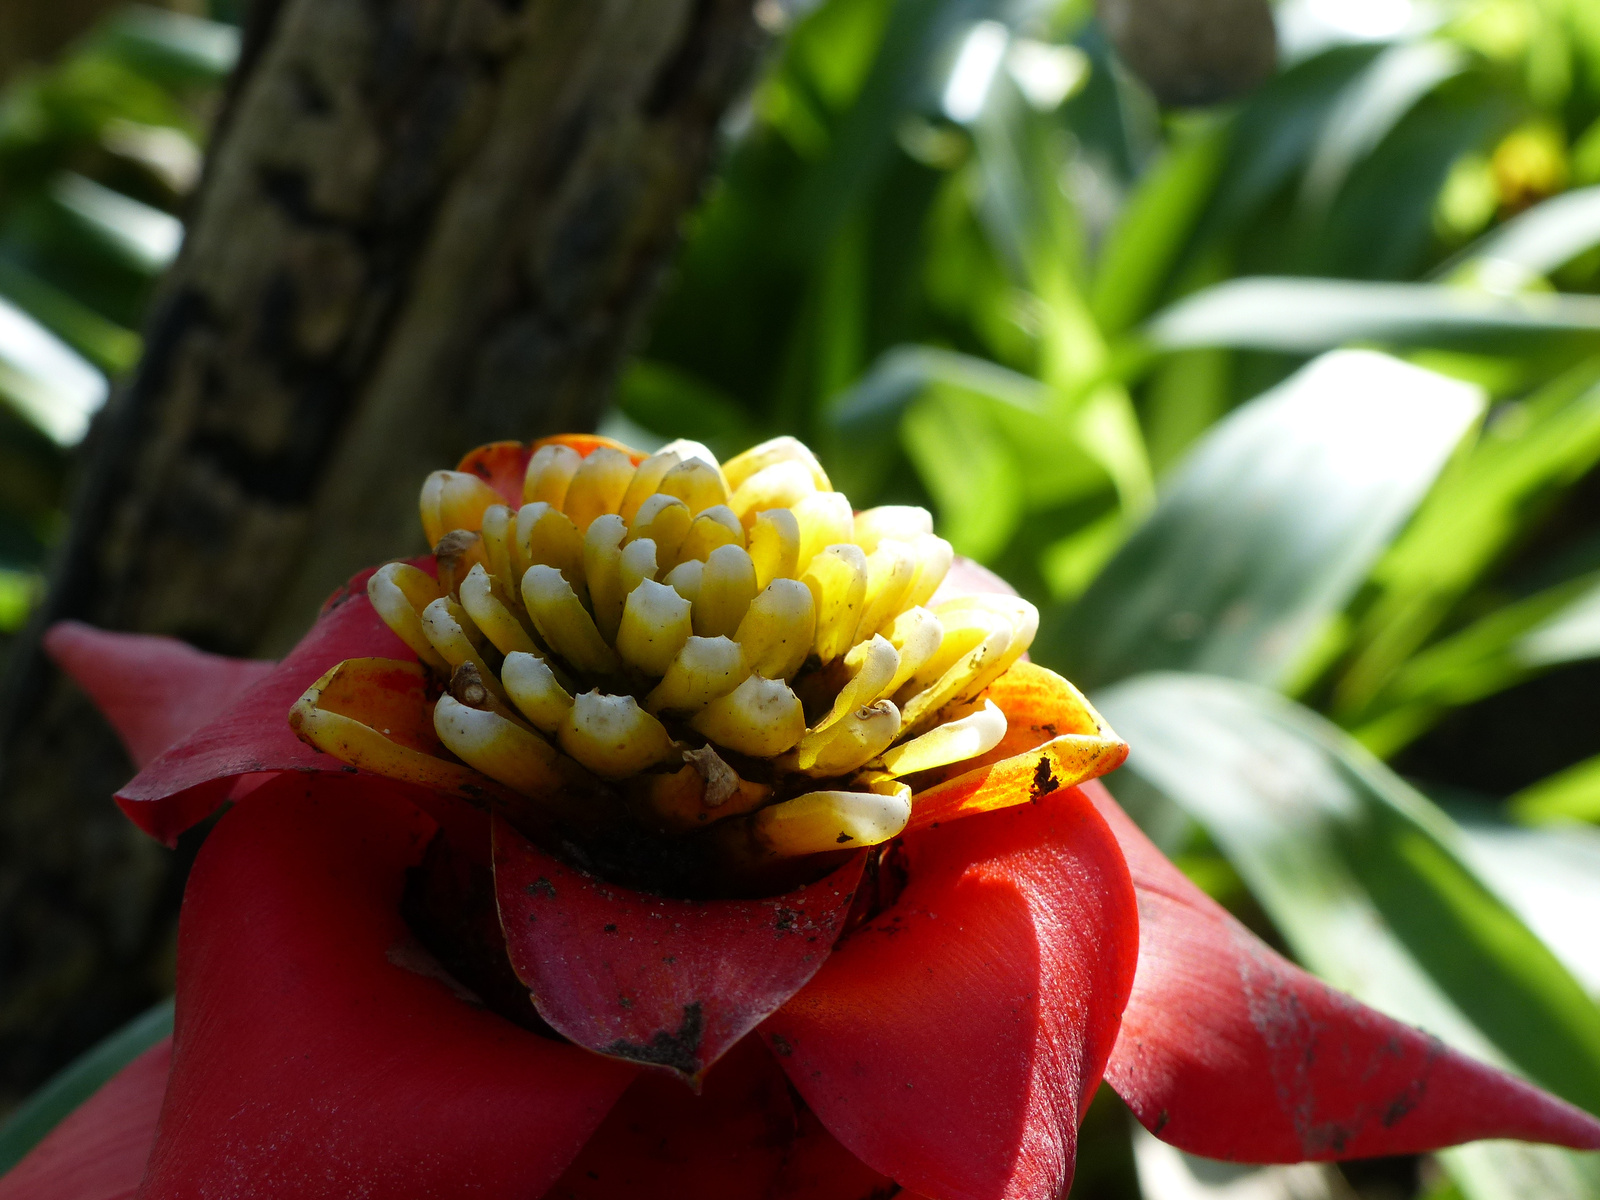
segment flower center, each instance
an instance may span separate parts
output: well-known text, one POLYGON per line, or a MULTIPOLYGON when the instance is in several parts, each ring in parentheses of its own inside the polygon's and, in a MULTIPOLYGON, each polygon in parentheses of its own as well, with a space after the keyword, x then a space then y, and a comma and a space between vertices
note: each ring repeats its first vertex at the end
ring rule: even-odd
POLYGON ((882 843, 904 829, 917 776, 987 753, 1005 735, 1005 717, 981 692, 1027 649, 1038 623, 1034 606, 1012 596, 935 597, 953 558, 924 508, 890 506, 855 513, 805 445, 779 437, 720 465, 701 445, 679 441, 644 459, 604 444, 583 455, 563 441, 540 445, 527 461, 519 509, 473 472, 435 471, 421 489, 421 521, 438 560, 438 579, 407 563, 389 563, 372 577, 368 592, 377 611, 441 681, 433 722, 442 744, 466 763, 547 809, 565 839, 584 842, 584 825, 614 802, 649 846, 642 853, 665 861, 692 842, 695 862, 738 874, 786 860, 882 843))

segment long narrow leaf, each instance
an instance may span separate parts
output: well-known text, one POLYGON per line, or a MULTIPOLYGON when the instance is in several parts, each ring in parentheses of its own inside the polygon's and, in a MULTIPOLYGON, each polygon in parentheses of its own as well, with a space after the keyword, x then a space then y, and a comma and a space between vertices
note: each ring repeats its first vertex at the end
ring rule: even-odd
POLYGON ((1510 264, 1532 276, 1546 275, 1600 242, 1600 187, 1589 187, 1568 192, 1547 200, 1513 218, 1462 252, 1455 262, 1493 262, 1510 264))
POLYGON ((1373 706, 1409 656, 1418 650, 1460 599, 1522 535, 1532 520, 1600 460, 1600 358, 1591 358, 1514 407, 1493 424, 1436 486, 1414 521, 1374 571, 1375 595, 1354 637, 1358 653, 1339 679, 1334 698, 1334 714, 1341 723, 1353 726, 1368 721, 1373 706))
POLYGON ((1497 296, 1434 284, 1356 282, 1327 279, 1258 277, 1232 280, 1180 301, 1156 316, 1146 328, 1147 336, 1164 350, 1218 345, 1307 355, 1358 341, 1399 346, 1467 347, 1474 350, 1525 349, 1557 339, 1580 339, 1600 345, 1600 297, 1541 294, 1497 296))
POLYGON ((1063 619, 1052 624, 1040 646, 1044 658, 1062 661, 1073 678, 1093 688, 1143 670, 1185 668, 1278 685, 1296 664, 1328 618, 1343 606, 1481 411, 1483 397, 1472 387, 1368 351, 1331 354, 1216 426, 1176 471, 1154 514, 1133 536, 1063 619))

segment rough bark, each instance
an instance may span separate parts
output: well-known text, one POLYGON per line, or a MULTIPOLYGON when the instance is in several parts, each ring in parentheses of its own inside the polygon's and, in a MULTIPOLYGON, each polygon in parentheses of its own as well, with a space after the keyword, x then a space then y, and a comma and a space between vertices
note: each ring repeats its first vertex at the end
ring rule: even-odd
MULTIPOLYGON (((422 476, 482 439, 590 427, 707 168, 721 115, 740 90, 760 44, 747 0, 269 0, 258 10, 180 257, 148 331, 147 361, 94 430, 69 538, 41 621, 74 615, 106 627, 173 634, 218 652, 276 654, 292 643, 324 595, 359 566, 416 548, 415 491, 422 476)), ((46 1070, 160 993, 178 892, 173 856, 136 838, 107 800, 130 769, 83 699, 25 644, 12 662, 0 782, 0 1092, 26 1090, 46 1070)))

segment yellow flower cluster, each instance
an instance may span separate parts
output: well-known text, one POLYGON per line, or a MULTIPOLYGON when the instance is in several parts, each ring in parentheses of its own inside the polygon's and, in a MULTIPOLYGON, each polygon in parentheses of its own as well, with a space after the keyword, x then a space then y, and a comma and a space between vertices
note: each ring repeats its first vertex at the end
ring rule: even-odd
POLYGON ((573 778, 573 765, 626 789, 658 829, 679 833, 749 813, 745 828, 763 853, 787 856, 883 842, 901 832, 911 812, 907 776, 983 754, 1001 741, 1006 718, 979 694, 1029 647, 1039 621, 1033 605, 1012 596, 983 595, 932 602, 953 558, 922 508, 894 506, 855 512, 804 444, 778 437, 721 465, 702 445, 679 441, 642 460, 604 444, 583 455, 565 443, 544 444, 530 457, 517 510, 474 473, 435 471, 421 490, 421 521, 439 560, 438 580, 409 564, 391 563, 372 576, 368 594, 382 619, 449 685, 433 711, 440 741, 467 764, 527 796, 558 791, 573 778))

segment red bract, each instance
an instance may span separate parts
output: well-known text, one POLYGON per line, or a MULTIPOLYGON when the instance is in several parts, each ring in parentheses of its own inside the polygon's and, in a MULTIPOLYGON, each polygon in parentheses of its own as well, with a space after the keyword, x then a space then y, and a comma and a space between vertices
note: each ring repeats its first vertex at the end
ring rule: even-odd
MULTIPOLYGON (((179 995, 171 1078, 149 1160, 110 1155, 124 1188, 154 1198, 236 1194, 343 1196, 549 1195, 597 1200, 641 1194, 710 1197, 712 1200, 821 1200, 882 1194, 895 1183, 936 1200, 1010 1200, 1061 1195, 1070 1183, 1075 1136, 1088 1097, 1103 1076, 1152 1131, 1191 1151, 1252 1162, 1420 1151, 1478 1137, 1518 1137, 1600 1149, 1600 1122, 1334 992, 1285 962, 1201 894, 1145 840, 1098 785, 1070 786, 1121 759, 1084 729, 1068 687, 1040 668, 1016 665, 989 690, 1009 720, 1005 741, 987 755, 927 782, 892 864, 906 872, 898 895, 841 936, 861 856, 819 882, 780 898, 728 901, 663 900, 587 876, 497 822, 493 859, 508 954, 536 1008, 563 1037, 530 1031, 488 1011, 418 945, 399 912, 405 873, 442 825, 469 869, 491 863, 489 822, 452 795, 372 776, 312 751, 288 734, 289 704, 329 666, 373 654, 413 661, 374 614, 358 582, 333 604, 285 662, 240 696, 218 719, 167 749, 118 798, 143 828, 168 839, 209 812, 229 793, 230 779, 278 774, 239 800, 207 839, 186 894, 179 949, 179 995)), ((152 1058, 132 1067, 0 1184, 0 1196, 83 1195, 63 1190, 4 1191, 64 1176, 63 1140, 105 1146, 116 1131, 150 1128, 152 1058), (144 1079, 143 1128, 110 1099, 144 1079)), ((153 644, 66 627, 51 642, 117 721, 153 644)), ((240 669, 207 656, 174 656, 171 683, 183 694, 217 696, 238 685, 240 669)), ((486 479, 518 465, 484 461, 486 479)))

